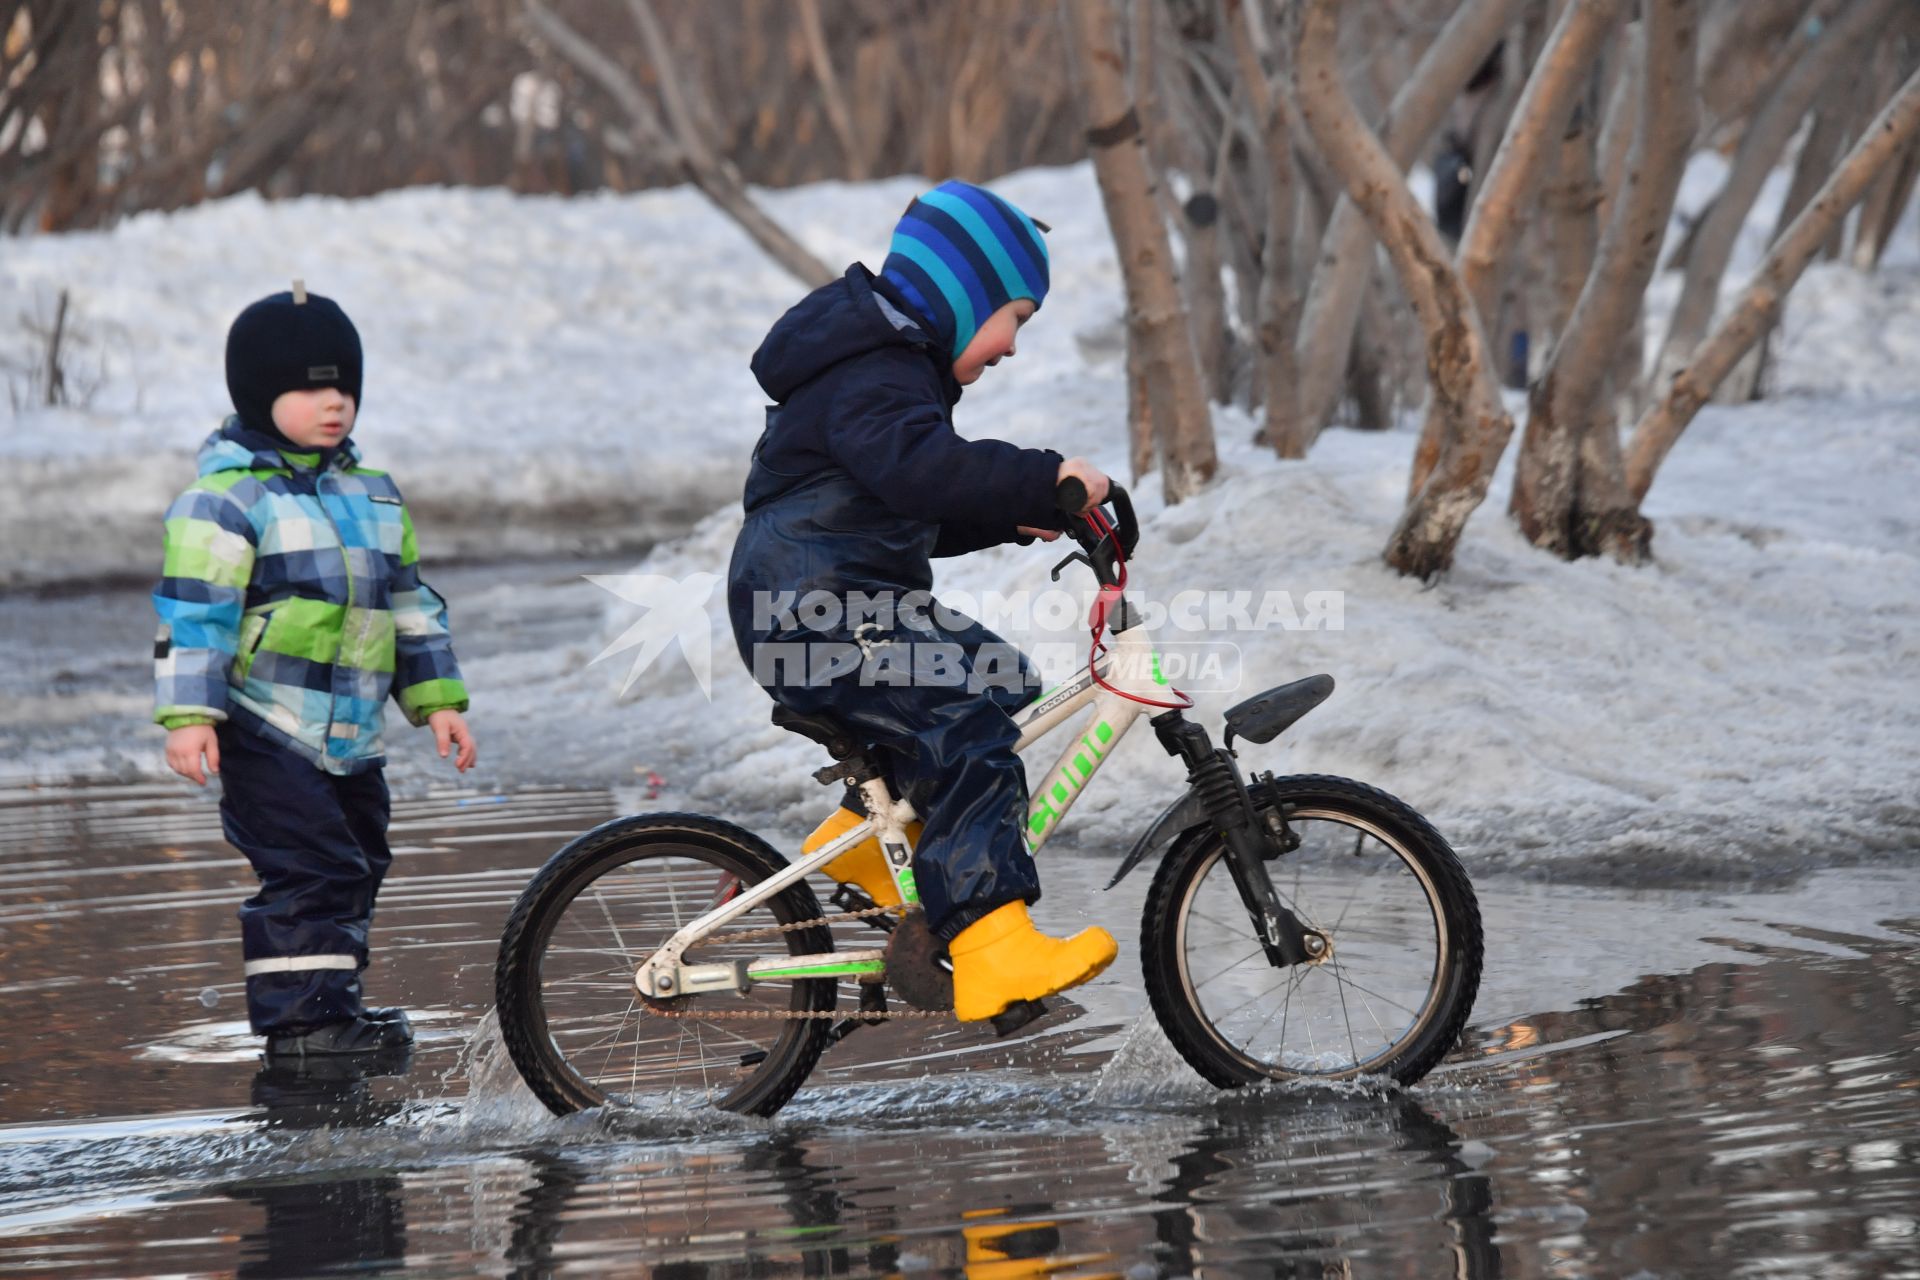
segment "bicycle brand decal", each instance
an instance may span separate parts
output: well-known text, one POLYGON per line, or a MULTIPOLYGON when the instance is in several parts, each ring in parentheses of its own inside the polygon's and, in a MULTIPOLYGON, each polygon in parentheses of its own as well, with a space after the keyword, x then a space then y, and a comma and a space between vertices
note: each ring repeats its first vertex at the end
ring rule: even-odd
POLYGON ((1025 710, 1022 719, 1026 723, 1035 720, 1088 688, 1092 682, 1091 674, 1084 672, 1075 679, 1060 688, 1045 695, 1025 710))
POLYGON ((1116 736, 1114 727, 1104 719, 1094 724, 1081 740, 1084 750, 1076 752, 1065 761, 1031 803, 1027 838, 1030 852, 1050 827, 1059 821, 1074 795, 1091 779, 1116 736))

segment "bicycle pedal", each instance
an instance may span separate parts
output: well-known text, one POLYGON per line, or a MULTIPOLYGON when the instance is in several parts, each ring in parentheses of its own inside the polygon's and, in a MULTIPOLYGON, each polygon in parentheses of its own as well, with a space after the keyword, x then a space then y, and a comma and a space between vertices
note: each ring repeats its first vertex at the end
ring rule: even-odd
POLYGON ((1015 1002, 989 1020, 996 1036, 1003 1037, 1013 1034, 1046 1015, 1051 1010, 1040 1000, 1023 1000, 1015 1002))

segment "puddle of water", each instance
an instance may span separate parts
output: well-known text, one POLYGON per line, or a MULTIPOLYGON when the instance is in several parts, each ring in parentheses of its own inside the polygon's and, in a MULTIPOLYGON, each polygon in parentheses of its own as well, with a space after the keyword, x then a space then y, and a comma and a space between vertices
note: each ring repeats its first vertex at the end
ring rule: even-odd
MULTIPOLYGON (((1013 1044, 946 1023, 865 1029, 832 1051, 794 1103, 772 1123, 691 1111, 550 1118, 517 1081, 486 1015, 498 928, 522 882, 558 842, 614 813, 605 793, 449 794, 398 806, 396 867, 375 922, 374 993, 417 1009, 423 1040, 404 1075, 329 1079, 264 1072, 242 1023, 234 904, 249 890, 246 865, 221 843, 211 806, 136 786, 0 797, 0 1275, 301 1274, 334 1268, 468 1274, 1308 1275, 1920 1275, 1920 874, 1832 872, 1771 896, 1483 884, 1489 977, 1464 1048, 1417 1090, 1270 1088, 1220 1095, 1194 1077, 1152 1024, 1129 956, 1074 1006, 1013 1044)), ((1100 896, 1108 867, 1070 859, 1050 864, 1041 915, 1060 925, 1096 920, 1132 937, 1145 878, 1100 896)))

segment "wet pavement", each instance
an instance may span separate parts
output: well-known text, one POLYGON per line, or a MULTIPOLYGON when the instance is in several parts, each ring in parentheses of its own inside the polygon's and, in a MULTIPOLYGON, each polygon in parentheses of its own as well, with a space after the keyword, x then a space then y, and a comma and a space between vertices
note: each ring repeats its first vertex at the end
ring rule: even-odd
POLYGON ((639 798, 597 791, 445 792, 396 804, 393 871, 376 917, 370 996, 412 1008, 421 1041, 405 1074, 362 1081, 264 1070, 244 1026, 234 905, 250 889, 246 865, 221 842, 213 799, 164 784, 0 790, 0 1275, 310 1274, 772 1276, 1725 1276, 1920 1277, 1920 871, 1826 871, 1768 893, 1577 888, 1496 880, 1479 885, 1489 932, 1487 980, 1464 1048, 1414 1091, 1271 1088, 1221 1095, 1191 1075, 1144 1013, 1135 945, 1143 875, 1104 895, 1107 863, 1069 855, 1047 863, 1043 923, 1106 922, 1123 940, 1122 960, 1077 1003, 1009 1043, 945 1022, 863 1030, 831 1052, 797 1099, 772 1123, 697 1112, 547 1116, 516 1082, 487 1018, 494 949, 508 905, 547 852, 639 798))

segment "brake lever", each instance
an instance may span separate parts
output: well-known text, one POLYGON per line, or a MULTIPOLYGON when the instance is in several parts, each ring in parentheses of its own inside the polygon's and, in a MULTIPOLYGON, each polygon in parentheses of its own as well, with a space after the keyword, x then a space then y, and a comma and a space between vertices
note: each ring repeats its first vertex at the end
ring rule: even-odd
POLYGON ((1064 570, 1074 562, 1078 562, 1087 566, 1089 570, 1093 570, 1092 562, 1084 552, 1077 551, 1068 554, 1053 567, 1050 574, 1051 580, 1057 582, 1064 570))

